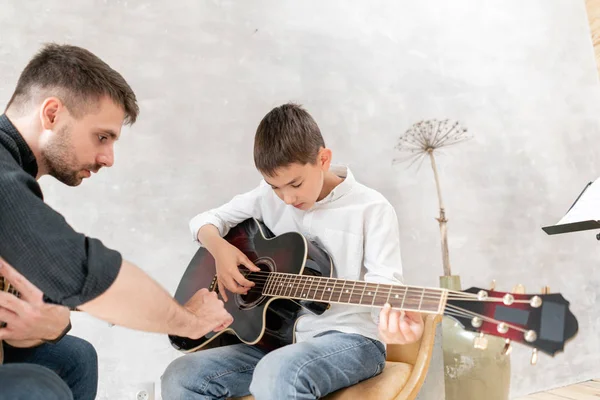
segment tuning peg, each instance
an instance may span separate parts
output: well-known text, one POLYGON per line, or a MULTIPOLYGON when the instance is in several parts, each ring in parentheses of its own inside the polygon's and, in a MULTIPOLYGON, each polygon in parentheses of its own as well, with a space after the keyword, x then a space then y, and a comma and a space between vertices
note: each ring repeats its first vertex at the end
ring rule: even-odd
POLYGON ((482 331, 479 336, 475 337, 474 342, 474 348, 476 349, 483 350, 487 349, 488 345, 488 340, 484 335, 482 331))
POLYGON ((501 352, 502 355, 509 355, 512 351, 511 341, 510 339, 506 339, 505 342, 505 344, 501 352))
POLYGON ((534 348, 532 352, 531 363, 531 365, 535 365, 537 364, 538 356, 538 352, 537 348, 534 348))
POLYGON ((519 294, 524 294, 525 292, 525 287, 521 284, 517 284, 519 285, 514 286, 512 290, 512 293, 519 294))
POLYGON ((496 286, 496 281, 495 279, 493 280, 492 281, 490 285, 490 291, 494 291, 496 286))
POLYGON ((549 286, 546 286, 542 287, 542 289, 541 293, 545 295, 545 294, 549 294, 550 292, 550 288, 549 286))

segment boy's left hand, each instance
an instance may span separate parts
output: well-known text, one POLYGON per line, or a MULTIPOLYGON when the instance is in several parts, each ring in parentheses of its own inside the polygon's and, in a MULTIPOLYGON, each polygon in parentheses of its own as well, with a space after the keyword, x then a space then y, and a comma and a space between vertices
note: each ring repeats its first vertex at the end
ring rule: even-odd
POLYGON ((379 333, 384 342, 388 344, 409 344, 415 342, 421 338, 424 328, 424 322, 421 314, 416 312, 392 310, 390 305, 386 304, 380 312, 379 325, 379 333))

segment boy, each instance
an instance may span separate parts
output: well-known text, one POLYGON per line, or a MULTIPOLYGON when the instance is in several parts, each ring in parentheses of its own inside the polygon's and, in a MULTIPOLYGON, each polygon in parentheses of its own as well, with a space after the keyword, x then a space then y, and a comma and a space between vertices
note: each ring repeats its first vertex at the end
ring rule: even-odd
MULTIPOLYGON (((292 104, 286 104, 272 110, 263 118, 256 132, 254 147, 255 165, 264 178, 259 187, 247 193, 235 197, 227 204, 196 216, 189 224, 193 235, 215 258, 220 291, 227 302, 226 289, 234 293, 245 293, 254 285, 238 271, 238 264, 254 271, 258 270, 244 254, 222 238, 232 227, 249 218, 261 219, 275 235, 296 231, 321 244, 333 259, 335 278, 401 284, 401 261, 397 220, 394 209, 381 194, 355 181, 348 168, 331 166, 332 151, 326 147, 316 122, 302 107, 292 104)), ((423 322, 419 314, 407 312, 405 317, 385 306, 379 314, 379 324, 375 323, 378 311, 373 312, 367 307, 334 304, 320 316, 307 315, 299 319, 296 328, 296 342, 267 354, 254 346, 240 344, 200 351, 178 358, 166 369, 162 382, 163 400, 204 399, 221 399, 253 394, 257 400, 277 399, 315 399, 379 374, 385 365, 386 350, 382 342, 405 344, 418 340, 423 333, 423 322)))

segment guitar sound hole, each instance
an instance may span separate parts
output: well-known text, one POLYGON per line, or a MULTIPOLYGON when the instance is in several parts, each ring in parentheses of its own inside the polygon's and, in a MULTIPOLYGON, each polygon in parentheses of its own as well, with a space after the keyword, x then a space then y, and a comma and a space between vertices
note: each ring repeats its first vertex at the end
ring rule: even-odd
POLYGON ((267 299, 262 293, 268 276, 266 273, 275 271, 275 265, 273 260, 265 257, 254 261, 254 264, 261 269, 261 272, 255 273, 246 271, 245 275, 247 279, 255 283, 255 286, 249 290, 247 294, 243 295, 236 295, 236 303, 240 309, 248 309, 253 308, 259 305, 267 299))

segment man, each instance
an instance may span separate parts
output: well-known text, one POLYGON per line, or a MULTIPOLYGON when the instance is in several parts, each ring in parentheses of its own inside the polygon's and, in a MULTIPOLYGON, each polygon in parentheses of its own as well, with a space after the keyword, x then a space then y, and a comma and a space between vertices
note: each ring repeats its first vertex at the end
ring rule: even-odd
POLYGON ((0 274, 18 289, 26 291, 20 298, 0 292, 0 320, 7 323, 0 331, 0 340, 5 340, 5 365, 0 366, 0 399, 36 399, 36 391, 42 391, 44 399, 64 399, 67 392, 77 399, 93 399, 96 391, 95 353, 88 343, 64 336, 70 327, 67 307, 77 308, 103 320, 134 329, 198 338, 213 330, 224 329, 232 320, 214 293, 200 291, 183 307, 138 267, 124 260, 118 252, 107 248, 100 241, 75 232, 61 215, 44 203, 41 189, 37 181, 42 175, 50 175, 69 186, 76 186, 102 168, 112 166, 114 161, 113 145, 120 137, 122 124, 133 124, 139 114, 135 94, 122 76, 89 51, 75 46, 50 44, 43 47, 25 67, 5 111, 0 117, 0 255, 7 261, 0 268, 0 274), (84 363, 89 371, 85 384, 77 386, 73 381, 80 381, 82 376, 68 377, 65 371, 77 370, 84 363), (63 383, 50 371, 28 364, 33 362, 60 373, 63 383), (68 355, 57 359, 56 353, 68 355))

